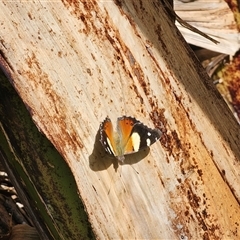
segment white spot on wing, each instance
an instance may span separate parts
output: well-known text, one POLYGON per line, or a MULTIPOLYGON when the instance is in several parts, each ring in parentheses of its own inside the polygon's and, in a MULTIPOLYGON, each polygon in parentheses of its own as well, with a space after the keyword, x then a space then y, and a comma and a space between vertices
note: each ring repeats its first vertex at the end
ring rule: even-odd
POLYGON ((140 141, 141 141, 140 137, 138 133, 134 132, 131 136, 131 138, 133 146, 134 151, 137 152, 139 150, 140 146, 140 141))
POLYGON ((151 136, 151 133, 149 132, 146 134, 149 136, 151 136))
POLYGON ((149 138, 145 140, 147 141, 146 142, 147 146, 150 146, 151 144, 151 142, 149 138))
POLYGON ((115 153, 112 146, 110 141, 108 137, 107 140, 107 147, 108 145, 107 149, 110 154, 113 153, 115 156, 115 153))

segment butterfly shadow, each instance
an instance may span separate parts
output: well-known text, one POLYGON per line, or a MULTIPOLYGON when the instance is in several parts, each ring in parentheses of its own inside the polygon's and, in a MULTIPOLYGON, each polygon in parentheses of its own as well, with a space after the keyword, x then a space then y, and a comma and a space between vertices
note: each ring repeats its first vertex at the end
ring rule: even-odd
POLYGON ((120 165, 132 165, 137 163, 144 159, 149 153, 151 148, 147 147, 143 149, 138 152, 137 152, 130 154, 124 156, 125 158, 123 163, 119 161, 118 161, 120 165))
POLYGON ((89 166, 91 170, 96 171, 102 171, 108 169, 112 164, 116 172, 120 164, 121 165, 132 165, 137 163, 143 159, 149 154, 150 149, 151 148, 147 147, 138 152, 132 154, 126 155, 125 156, 124 162, 120 162, 117 158, 107 153, 102 145, 100 141, 100 135, 99 130, 96 135, 93 150, 90 156, 89 157, 89 166))
MULTIPOLYGON (((93 150, 90 156, 89 157, 89 166, 91 170, 96 171, 101 171, 105 170, 111 166, 113 164, 114 166, 113 158, 112 160, 111 156, 107 155, 101 143, 100 142, 100 135, 99 130, 96 135, 94 145, 93 150)), ((116 163, 114 164, 117 164, 117 160, 116 158, 116 163)))

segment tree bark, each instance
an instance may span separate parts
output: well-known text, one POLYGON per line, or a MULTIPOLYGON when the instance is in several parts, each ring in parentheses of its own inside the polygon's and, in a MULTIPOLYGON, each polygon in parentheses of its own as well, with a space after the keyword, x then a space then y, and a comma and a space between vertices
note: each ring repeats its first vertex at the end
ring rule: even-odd
POLYGON ((240 191, 240 154, 239 149, 240 131, 239 126, 224 102, 210 82, 207 75, 185 42, 168 15, 168 10, 161 1, 90 1, 39 2, 35 3, 1 1, 0 6, 2 68, 23 100, 39 130, 46 135, 66 161, 72 172, 96 238, 101 239, 238 239, 240 235, 240 211, 239 207, 240 191), (120 165, 116 173, 111 164, 116 161, 106 154, 99 141, 99 125, 107 115, 113 122, 121 115, 131 115, 150 127, 157 126, 164 132, 160 141, 151 146, 150 150, 127 156, 126 164, 120 165))

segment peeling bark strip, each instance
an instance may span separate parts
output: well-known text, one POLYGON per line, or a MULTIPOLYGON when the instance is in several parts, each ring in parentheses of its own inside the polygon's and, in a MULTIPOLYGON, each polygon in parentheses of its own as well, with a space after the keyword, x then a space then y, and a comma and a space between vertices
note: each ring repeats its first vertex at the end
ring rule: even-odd
MULTIPOLYGON (((48 137, 68 163, 78 186, 79 194, 85 206, 94 232, 99 239, 240 239, 239 221, 240 177, 239 127, 215 89, 206 82, 207 75, 194 57, 170 18, 160 1, 90 1, 67 1, 56 3, 49 1, 28 4, 19 2, 1 1, 0 32, 1 39, 0 49, 7 60, 13 84, 26 105, 31 111, 32 117, 39 129, 48 137), (111 120, 124 115, 130 115, 152 127, 159 127, 164 132, 161 141, 153 145, 150 152, 143 152, 137 156, 132 156, 121 167, 121 172, 114 173, 113 160, 106 155, 99 141, 98 126, 107 115, 111 120), (135 170, 129 164, 134 164, 135 170)), ((64 229, 57 227, 64 236, 64 229)), ((61 222, 66 219, 62 215, 61 222)))

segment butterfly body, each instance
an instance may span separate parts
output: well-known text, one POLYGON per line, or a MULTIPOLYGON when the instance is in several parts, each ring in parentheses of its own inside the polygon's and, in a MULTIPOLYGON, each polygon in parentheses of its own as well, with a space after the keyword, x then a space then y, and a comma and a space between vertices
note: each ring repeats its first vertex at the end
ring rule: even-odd
POLYGON ((124 162, 124 155, 131 154, 137 152, 146 147, 148 147, 155 142, 160 138, 162 134, 159 129, 153 129, 149 128, 136 119, 131 117, 124 116, 117 119, 117 131, 114 131, 113 126, 111 121, 108 117, 104 120, 100 126, 100 141, 107 152, 112 155, 116 157, 119 161, 124 162))

